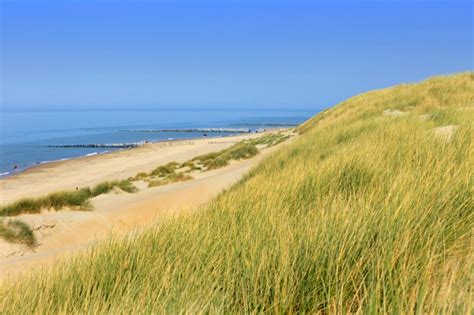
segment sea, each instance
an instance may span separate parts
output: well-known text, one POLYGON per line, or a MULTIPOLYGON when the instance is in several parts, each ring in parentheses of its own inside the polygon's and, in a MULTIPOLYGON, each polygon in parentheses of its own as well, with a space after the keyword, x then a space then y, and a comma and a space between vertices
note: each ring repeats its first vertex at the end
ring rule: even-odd
POLYGON ((202 138, 205 133, 207 137, 223 137, 237 134, 232 130, 242 128, 254 133, 259 130, 300 124, 315 114, 315 111, 249 110, 106 110, 64 110, 18 111, 0 111, 0 178, 12 175, 37 165, 80 157, 101 154, 124 149, 106 146, 112 144, 133 144, 147 141, 152 142, 185 139, 202 138), (206 128, 225 128, 223 132, 208 132, 206 128), (107 145, 103 147, 76 147, 80 145, 98 145, 107 145))

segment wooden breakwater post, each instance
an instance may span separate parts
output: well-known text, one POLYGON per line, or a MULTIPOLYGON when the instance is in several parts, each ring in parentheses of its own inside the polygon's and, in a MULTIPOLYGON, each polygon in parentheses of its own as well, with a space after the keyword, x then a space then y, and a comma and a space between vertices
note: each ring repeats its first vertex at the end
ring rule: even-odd
POLYGON ((49 145, 46 147, 65 148, 133 148, 145 145, 145 143, 120 143, 118 144, 74 144, 54 145, 49 145))
POLYGON ((218 132, 233 133, 250 133, 253 131, 249 128, 182 128, 178 129, 122 129, 118 131, 137 132, 151 132, 149 133, 156 132, 197 132, 218 133, 218 132))

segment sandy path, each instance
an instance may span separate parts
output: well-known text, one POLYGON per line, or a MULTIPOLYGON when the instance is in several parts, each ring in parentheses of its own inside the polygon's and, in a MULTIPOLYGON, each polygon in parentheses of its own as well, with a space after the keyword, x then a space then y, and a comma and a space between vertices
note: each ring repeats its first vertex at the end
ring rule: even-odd
POLYGON ((39 215, 24 215, 17 217, 35 227, 40 244, 33 252, 24 249, 0 260, 0 278, 19 274, 37 267, 52 264, 56 261, 93 244, 100 240, 115 234, 122 235, 126 232, 155 223, 181 211, 191 210, 207 202, 224 189, 235 183, 264 157, 289 141, 277 146, 263 150, 260 154, 252 159, 236 162, 224 168, 197 174, 193 180, 186 182, 151 188, 145 188, 134 194, 123 193, 102 195, 92 199, 94 211, 62 211, 46 213, 39 215))
POLYGON ((8 203, 20 198, 41 195, 62 190, 70 190, 79 187, 91 186, 107 180, 119 180, 134 176, 140 172, 148 172, 159 166, 172 161, 183 162, 196 156, 224 149, 241 140, 260 136, 264 133, 248 134, 238 136, 189 140, 166 141, 137 148, 104 154, 45 164, 37 166, 18 174, 0 180, 0 204, 8 203))

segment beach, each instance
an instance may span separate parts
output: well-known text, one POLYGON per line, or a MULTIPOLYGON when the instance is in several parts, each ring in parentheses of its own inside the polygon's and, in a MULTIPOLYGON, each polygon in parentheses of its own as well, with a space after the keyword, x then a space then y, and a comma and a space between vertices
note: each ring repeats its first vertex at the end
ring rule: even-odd
MULTIPOLYGON (((113 235, 121 237, 129 231, 163 221, 185 211, 193 211, 236 182, 262 159, 282 145, 290 141, 290 139, 279 145, 261 150, 260 154, 250 159, 233 162, 229 165, 219 169, 193 174, 193 180, 148 188, 145 182, 134 182, 140 191, 132 194, 117 190, 91 199, 93 211, 45 211, 39 214, 23 214, 16 217, 34 229, 39 245, 32 249, 20 244, 13 244, 0 240, 0 274, 4 275, 26 271, 32 267, 54 262, 56 258, 84 249, 100 240, 113 235)), ((170 141, 146 145, 142 147, 41 165, 0 181, 0 193, 4 204, 26 197, 38 196, 61 190, 72 190, 76 187, 91 186, 104 181, 125 179, 141 172, 148 172, 157 167, 173 161, 183 162, 196 156, 225 149, 242 140, 260 137, 272 131, 218 138, 170 141)))
POLYGON ((23 197, 32 197, 62 190, 71 190, 94 185, 98 183, 110 180, 119 180, 134 176, 140 172, 148 172, 160 165, 173 161, 183 162, 196 156, 225 149, 235 143, 245 139, 256 138, 273 131, 216 138, 206 138, 187 140, 164 141, 145 145, 140 147, 101 154, 42 164, 0 180, 0 204, 5 204, 23 197))

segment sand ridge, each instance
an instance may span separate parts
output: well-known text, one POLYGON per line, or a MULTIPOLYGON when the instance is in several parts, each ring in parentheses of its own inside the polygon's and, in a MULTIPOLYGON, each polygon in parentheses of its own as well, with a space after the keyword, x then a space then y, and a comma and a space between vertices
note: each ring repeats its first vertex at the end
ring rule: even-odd
MULTIPOLYGON (((115 235, 123 235, 134 230, 143 228, 151 224, 155 224, 185 211, 192 211, 210 200, 223 190, 236 182, 262 159, 282 145, 289 143, 292 139, 276 146, 262 150, 260 154, 251 159, 235 162, 226 167, 202 173, 193 174, 194 180, 149 188, 139 182, 140 191, 132 194, 116 191, 91 199, 94 211, 70 211, 66 210, 36 214, 27 214, 16 217, 32 226, 37 236, 39 245, 33 250, 29 249, 23 245, 13 245, 0 242, 0 276, 6 277, 10 274, 16 275, 39 265, 50 263, 90 246, 102 239, 115 235)), ((185 160, 197 155, 195 148, 191 146, 191 150, 186 150, 179 152, 185 160)), ((227 138, 217 142, 219 146, 225 145, 229 146, 242 138, 233 137, 232 139, 227 138)), ((216 145, 210 145, 210 152, 215 151, 216 145)), ((34 176, 45 176, 39 172, 34 176)), ((216 139, 208 139, 214 142, 216 139)), ((133 149, 128 152, 136 151, 133 149)))

